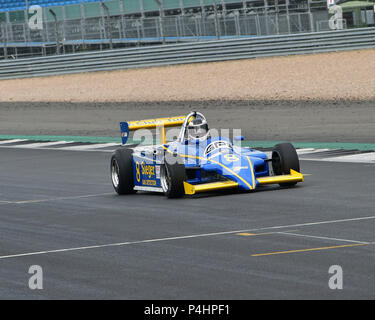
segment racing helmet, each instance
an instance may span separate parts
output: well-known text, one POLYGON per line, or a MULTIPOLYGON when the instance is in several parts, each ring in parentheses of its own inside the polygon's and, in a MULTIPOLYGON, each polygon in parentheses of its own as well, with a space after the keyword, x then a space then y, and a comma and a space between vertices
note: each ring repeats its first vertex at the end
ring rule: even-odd
POLYGON ((206 120, 202 118, 194 118, 189 124, 187 129, 188 135, 189 140, 199 140, 201 141, 206 140, 209 134, 209 130, 208 125, 206 120))

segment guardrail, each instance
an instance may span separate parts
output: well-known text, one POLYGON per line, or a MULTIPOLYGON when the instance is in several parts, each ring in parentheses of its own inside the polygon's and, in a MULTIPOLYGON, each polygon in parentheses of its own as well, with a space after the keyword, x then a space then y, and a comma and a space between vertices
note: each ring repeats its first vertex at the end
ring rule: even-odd
POLYGON ((8 60, 0 62, 0 79, 6 79, 43 76, 98 71, 106 71, 120 69, 190 63, 232 60, 271 56, 301 54, 371 48, 375 48, 375 28, 366 28, 364 29, 342 30, 301 34, 226 40, 156 46, 137 48, 113 50, 36 58, 22 59, 12 61, 8 60))

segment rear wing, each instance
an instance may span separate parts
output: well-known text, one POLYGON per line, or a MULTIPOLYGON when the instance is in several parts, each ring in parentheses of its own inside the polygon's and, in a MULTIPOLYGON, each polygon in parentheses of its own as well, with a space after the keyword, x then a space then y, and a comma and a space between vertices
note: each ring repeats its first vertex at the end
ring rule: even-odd
POLYGON ((128 140, 130 131, 134 131, 140 129, 154 129, 159 128, 160 132, 160 137, 161 143, 165 143, 165 127, 174 127, 182 125, 185 122, 186 116, 180 116, 178 117, 173 117, 153 119, 135 121, 121 122, 120 121, 121 136, 122 140, 122 144, 126 144, 127 140, 128 140))

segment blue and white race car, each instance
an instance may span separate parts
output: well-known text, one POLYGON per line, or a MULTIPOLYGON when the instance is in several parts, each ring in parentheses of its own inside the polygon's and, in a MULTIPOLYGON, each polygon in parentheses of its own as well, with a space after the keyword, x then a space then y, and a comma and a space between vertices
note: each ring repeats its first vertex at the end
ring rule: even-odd
MULTIPOLYGON (((272 157, 268 158, 266 154, 257 150, 234 145, 230 139, 220 136, 212 137, 205 116, 198 112, 192 112, 186 116, 137 121, 121 122, 122 141, 125 146, 130 132, 140 129, 159 129, 160 144, 134 147, 132 148, 123 146, 115 151, 111 158, 110 166, 112 183, 115 190, 119 195, 134 193, 139 190, 164 193, 168 198, 176 198, 203 192, 227 189, 235 189, 245 191, 255 190, 260 186, 270 184, 279 184, 283 186, 293 186, 297 183, 303 181, 303 176, 300 172, 299 158, 295 149, 290 143, 277 144, 272 151, 272 157), (170 142, 166 142, 166 128, 181 126, 178 137, 170 142)), ((244 138, 237 137, 236 141, 244 138)))

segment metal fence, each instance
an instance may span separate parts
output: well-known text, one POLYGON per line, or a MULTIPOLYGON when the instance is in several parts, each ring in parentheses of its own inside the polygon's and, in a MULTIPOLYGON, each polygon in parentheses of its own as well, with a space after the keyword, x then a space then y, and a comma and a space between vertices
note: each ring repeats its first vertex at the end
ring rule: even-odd
POLYGON ((185 15, 132 19, 121 16, 90 18, 75 20, 66 20, 54 22, 44 22, 42 30, 33 30, 29 28, 27 23, 17 24, 1 23, 0 34, 0 57, 6 58, 10 56, 16 58, 28 55, 44 55, 79 51, 88 46, 98 46, 93 49, 111 48, 126 44, 134 44, 214 40, 218 39, 249 36, 256 37, 270 35, 303 33, 315 31, 315 24, 312 14, 307 12, 302 13, 276 14, 245 14, 237 12, 230 15, 217 14, 207 15, 185 15))
POLYGON ((35 58, 0 61, 0 79, 9 79, 23 77, 31 77, 73 73, 122 69, 140 67, 145 67, 187 63, 232 60, 271 56, 298 54, 371 48, 375 48, 375 28, 366 28, 362 29, 320 32, 291 35, 284 35, 228 40, 195 42, 180 44, 150 46, 146 48, 138 47, 134 48, 81 53, 35 58))

